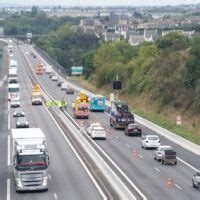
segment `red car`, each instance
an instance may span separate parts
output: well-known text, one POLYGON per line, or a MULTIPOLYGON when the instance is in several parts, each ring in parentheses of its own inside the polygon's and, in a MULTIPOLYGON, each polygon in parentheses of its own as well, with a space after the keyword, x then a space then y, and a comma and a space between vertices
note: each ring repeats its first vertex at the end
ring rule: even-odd
POLYGON ((125 129, 125 135, 130 136, 140 136, 140 138, 142 134, 142 130, 139 125, 140 124, 129 124, 125 129))

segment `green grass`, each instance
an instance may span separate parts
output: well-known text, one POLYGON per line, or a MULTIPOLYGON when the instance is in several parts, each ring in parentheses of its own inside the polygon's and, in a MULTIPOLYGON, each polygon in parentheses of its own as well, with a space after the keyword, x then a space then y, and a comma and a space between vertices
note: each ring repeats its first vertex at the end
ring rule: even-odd
POLYGON ((178 126, 168 121, 159 115, 155 114, 146 113, 139 110, 135 110, 134 108, 134 113, 156 124, 178 135, 194 143, 199 145, 200 143, 200 136, 196 135, 193 134, 195 133, 192 133, 183 128, 180 124, 180 126, 178 126))

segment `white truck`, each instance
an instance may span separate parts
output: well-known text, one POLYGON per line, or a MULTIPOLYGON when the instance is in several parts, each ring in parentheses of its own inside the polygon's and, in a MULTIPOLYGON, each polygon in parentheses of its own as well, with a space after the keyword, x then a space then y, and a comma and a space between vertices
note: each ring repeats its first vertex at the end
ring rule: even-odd
POLYGON ((17 77, 17 68, 11 68, 9 69, 8 78, 13 77, 17 77))
POLYGON ((45 136, 40 128, 31 128, 25 129, 20 128, 20 129, 11 129, 12 137, 12 163, 15 181, 15 188, 17 192, 24 191, 31 191, 48 190, 48 178, 49 156, 47 151, 46 140, 45 136))
POLYGON ((17 62, 16 60, 11 59, 10 62, 10 68, 17 68, 18 63, 17 62))
POLYGON ((45 69, 46 73, 47 74, 51 74, 52 72, 52 66, 50 65, 46 65, 46 71, 45 69))

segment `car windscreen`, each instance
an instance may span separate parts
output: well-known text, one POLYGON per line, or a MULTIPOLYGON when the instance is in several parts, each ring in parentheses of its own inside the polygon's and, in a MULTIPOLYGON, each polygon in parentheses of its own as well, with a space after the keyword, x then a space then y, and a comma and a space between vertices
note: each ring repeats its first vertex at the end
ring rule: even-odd
POLYGON ((8 91, 10 93, 19 92, 19 88, 9 88, 8 91))
POLYGON ((158 137, 150 136, 152 137, 148 137, 148 140, 158 140, 158 137))

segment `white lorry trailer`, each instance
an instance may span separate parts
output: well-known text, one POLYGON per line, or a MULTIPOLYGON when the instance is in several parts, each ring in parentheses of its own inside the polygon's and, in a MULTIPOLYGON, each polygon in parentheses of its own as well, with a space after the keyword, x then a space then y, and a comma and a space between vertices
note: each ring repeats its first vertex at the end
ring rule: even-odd
POLYGON ((27 129, 11 129, 12 135, 12 154, 13 170, 14 174, 16 191, 20 192, 21 191, 27 191, 48 190, 48 178, 49 156, 47 151, 46 140, 45 136, 40 128, 31 128, 27 129))

